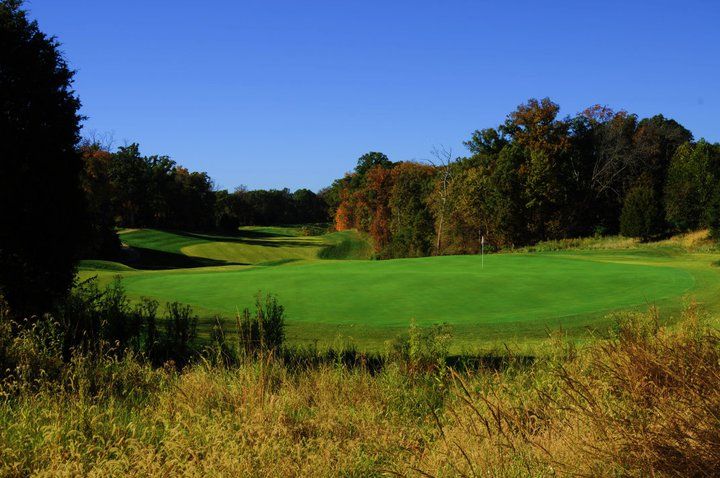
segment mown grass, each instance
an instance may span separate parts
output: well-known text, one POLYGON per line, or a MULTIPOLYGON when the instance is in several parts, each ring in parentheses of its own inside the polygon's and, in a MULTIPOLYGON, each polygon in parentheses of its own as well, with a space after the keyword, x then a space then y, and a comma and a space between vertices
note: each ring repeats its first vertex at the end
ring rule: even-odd
POLYGON ((201 316, 201 334, 205 334, 218 313, 231 322, 236 311, 248 306, 257 290, 276 293, 287 310, 290 342, 331 344, 348 340, 367 350, 378 350, 413 320, 421 324, 451 322, 460 338, 456 351, 478 347, 486 349, 512 342, 519 347, 542 340, 550 330, 561 330, 580 339, 604 331, 608 324, 603 318, 610 310, 635 309, 655 304, 672 313, 680 295, 692 294, 710 310, 720 310, 720 281, 712 265, 719 257, 703 231, 648 245, 620 237, 577 239, 542 244, 513 254, 486 255, 484 269, 478 256, 452 256, 384 261, 344 261, 331 258, 362 258, 369 254, 369 244, 352 231, 314 236, 302 236, 300 227, 273 228, 243 228, 235 238, 139 230, 122 235, 128 244, 157 248, 161 252, 192 261, 213 261, 211 266, 150 271, 111 270, 105 267, 82 266, 81 278, 97 275, 106 283, 119 273, 132 297, 151 296, 163 302, 178 301, 192 305, 201 316))
POLYGON ((120 238, 131 250, 126 254, 128 263, 142 269, 153 268, 158 258, 148 257, 151 251, 166 258, 166 262, 171 263, 174 259, 176 268, 201 266, 240 265, 254 265, 275 262, 308 261, 320 258, 348 259, 365 259, 370 257, 371 251, 369 244, 354 231, 324 233, 316 226, 287 226, 283 227, 242 227, 234 235, 216 235, 175 231, 164 231, 149 229, 137 229, 121 232, 120 238), (325 254, 326 249, 333 251, 325 254))
POLYGON ((614 315, 613 337, 577 346, 558 335, 546 341, 547 354, 530 361, 506 355, 497 368, 447 368, 444 360, 417 362, 413 352, 424 344, 410 341, 407 356, 387 355, 382 368, 367 368, 360 359, 354 367, 342 362, 294 366, 277 358, 267 357, 230 366, 218 365, 209 354, 206 360, 182 371, 169 367, 154 369, 131 355, 121 359, 76 357, 57 379, 43 379, 29 383, 3 381, 0 403, 0 476, 8 476, 433 476, 494 476, 498 477, 553 476, 713 476, 720 465, 720 422, 716 412, 720 404, 720 338, 695 303, 688 304, 675 327, 660 327, 657 312, 614 315))
MULTIPOLYGON (((324 248, 318 252, 318 258, 322 259, 343 260, 353 259, 358 260, 368 259, 374 254, 372 246, 369 241, 362 240, 358 240, 354 237, 347 237, 337 236, 341 239, 334 244, 324 248)), ((336 233, 339 235, 344 233, 336 233)))
POLYGON ((486 257, 484 269, 478 256, 454 256, 392 261, 318 261, 248 269, 182 270, 122 275, 129 295, 154 297, 163 302, 176 300, 191 305, 208 316, 218 314, 231 319, 237 310, 250 305, 253 294, 259 290, 275 292, 287 311, 290 337, 297 341, 334 340, 339 335, 351 337, 364 347, 381 348, 383 341, 391 338, 414 319, 422 326, 446 321, 461 330, 468 339, 510 340, 515 337, 543 338, 549 328, 561 327, 581 334, 586 326, 593 326, 599 316, 610 310, 635 307, 670 300, 690 291, 695 285, 693 274, 660 257, 632 254, 621 257, 616 255, 584 253, 531 255, 503 254, 486 257))

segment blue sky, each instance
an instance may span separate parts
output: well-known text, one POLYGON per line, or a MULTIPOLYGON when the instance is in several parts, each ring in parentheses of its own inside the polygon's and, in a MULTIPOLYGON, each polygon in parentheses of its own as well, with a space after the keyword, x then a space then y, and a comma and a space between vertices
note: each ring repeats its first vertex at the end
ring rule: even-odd
POLYGON ((222 188, 308 187, 317 190, 354 167, 357 157, 370 150, 385 152, 392 160, 425 159, 434 145, 444 145, 464 155, 463 143, 473 130, 498 125, 509 111, 529 98, 548 96, 561 105, 564 116, 598 103, 646 116, 661 113, 680 121, 698 137, 720 142, 720 1, 585 1, 581 2, 499 1, 189 1, 31 0, 26 5, 43 30, 57 36, 72 67, 77 69, 76 83, 88 129, 113 133, 116 143, 139 142, 145 154, 167 154, 185 167, 208 172, 222 188))

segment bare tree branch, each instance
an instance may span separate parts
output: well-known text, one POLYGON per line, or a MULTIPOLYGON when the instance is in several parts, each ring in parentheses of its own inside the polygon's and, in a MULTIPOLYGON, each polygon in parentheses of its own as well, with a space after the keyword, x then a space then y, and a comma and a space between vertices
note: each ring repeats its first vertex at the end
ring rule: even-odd
POLYGON ((441 186, 438 190, 440 205, 436 243, 436 255, 440 255, 442 244, 442 237, 450 188, 450 184, 452 180, 452 165, 456 160, 453 156, 452 149, 440 145, 440 147, 434 146, 430 152, 432 158, 424 160, 440 171, 441 177, 441 186))

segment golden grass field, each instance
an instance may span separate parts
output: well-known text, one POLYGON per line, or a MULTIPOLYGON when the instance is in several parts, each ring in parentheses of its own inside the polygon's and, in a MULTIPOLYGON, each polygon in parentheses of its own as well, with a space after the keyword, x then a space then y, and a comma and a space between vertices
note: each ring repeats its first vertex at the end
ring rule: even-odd
MULTIPOLYGON (((3 383, 0 405, 0 476, 307 476, 488 476, 511 477, 540 476, 712 476, 720 465, 720 420, 716 412, 720 406, 720 337, 695 304, 688 304, 679 322, 671 329, 658 327, 656 312, 618 315, 613 338, 577 346, 558 335, 545 342, 542 358, 509 356, 473 369, 452 369, 431 358, 418 355, 387 361, 380 371, 341 362, 299 367, 268 357, 226 368, 208 359, 180 372, 172 368, 153 369, 132 358, 92 360, 78 357, 53 380, 36 373, 36 379, 3 383)), ((25 358, 25 376, 41 364, 42 354, 32 354, 30 343, 14 344, 25 358)), ((53 361, 46 357, 45 367, 51 372, 53 361)))

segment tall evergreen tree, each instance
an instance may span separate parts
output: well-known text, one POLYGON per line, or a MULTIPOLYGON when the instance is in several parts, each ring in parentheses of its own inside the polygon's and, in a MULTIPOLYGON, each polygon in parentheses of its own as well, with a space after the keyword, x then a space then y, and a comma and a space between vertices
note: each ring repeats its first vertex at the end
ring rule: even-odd
POLYGON ((59 42, 41 32, 36 22, 29 20, 19 0, 1 0, 0 5, 0 133, 0 218, 0 291, 16 314, 28 314, 45 310, 59 297, 68 291, 73 281, 76 253, 80 244, 77 238, 84 235, 84 217, 79 175, 83 163, 77 148, 81 117, 78 112, 80 103, 72 88, 73 74, 59 50, 59 42))

